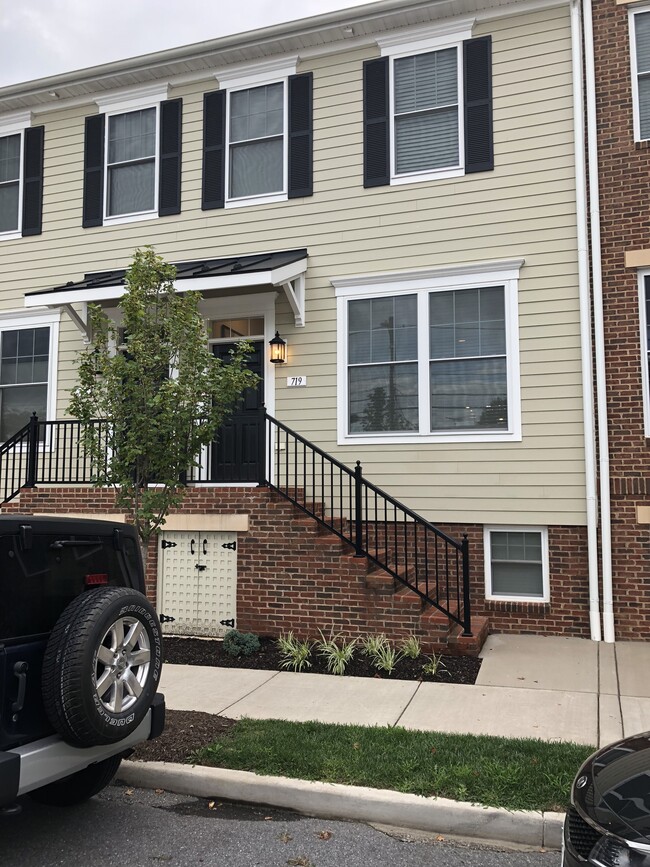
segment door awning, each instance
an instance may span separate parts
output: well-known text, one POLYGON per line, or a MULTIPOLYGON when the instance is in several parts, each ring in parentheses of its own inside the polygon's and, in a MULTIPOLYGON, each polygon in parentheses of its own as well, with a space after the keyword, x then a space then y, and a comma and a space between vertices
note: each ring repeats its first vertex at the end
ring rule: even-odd
MULTIPOLYGON (((304 284, 307 265, 307 249, 194 261, 173 263, 178 271, 174 286, 178 292, 194 290, 211 298, 226 290, 255 287, 281 287, 285 292, 294 314, 296 326, 303 326, 305 322, 305 295, 304 284)), ((26 293, 24 302, 26 308, 43 307, 66 309, 82 332, 88 337, 88 328, 84 313, 80 316, 73 304, 101 303, 120 299, 124 293, 126 268, 86 274, 82 281, 70 281, 62 286, 26 293)))

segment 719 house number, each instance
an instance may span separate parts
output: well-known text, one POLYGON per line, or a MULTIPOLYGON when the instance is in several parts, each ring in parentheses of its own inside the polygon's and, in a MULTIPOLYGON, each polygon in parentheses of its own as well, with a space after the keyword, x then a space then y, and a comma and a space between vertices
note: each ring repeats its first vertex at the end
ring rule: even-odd
POLYGON ((307 385, 307 376, 291 376, 287 377, 287 387, 303 387, 307 385))

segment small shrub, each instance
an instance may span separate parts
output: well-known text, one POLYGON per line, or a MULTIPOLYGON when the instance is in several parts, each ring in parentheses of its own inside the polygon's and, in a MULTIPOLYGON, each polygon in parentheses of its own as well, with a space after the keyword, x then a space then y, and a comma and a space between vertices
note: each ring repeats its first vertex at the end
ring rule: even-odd
POLYGON ((374 635, 369 635, 362 640, 362 645, 366 655, 372 659, 374 659, 383 647, 389 643, 387 638, 384 634, 374 635))
POLYGON ((246 657, 251 655, 260 649, 260 643, 258 637, 251 633, 243 633, 234 629, 228 631, 225 635, 223 641, 223 648, 224 652, 233 657, 246 657))
POLYGON ((353 657, 357 643, 356 639, 347 642, 341 635, 331 635, 327 639, 320 631, 321 639, 316 645, 319 655, 325 659, 328 672, 337 675, 343 675, 347 666, 353 657))
POLYGON ((432 653, 428 660, 422 667, 423 674, 433 676, 446 670, 446 667, 442 660, 442 654, 432 653))
POLYGON ((372 663, 375 668, 380 671, 385 671, 389 676, 391 675, 402 656, 402 652, 397 650, 386 640, 386 643, 379 647, 373 658, 372 663))
POLYGON ((294 636, 293 632, 290 632, 286 635, 281 635, 275 642, 281 657, 281 667, 293 670, 299 672, 306 668, 312 667, 309 659, 311 652, 311 643, 308 641, 301 641, 294 636))
POLYGON ((417 659, 421 654, 422 648, 419 639, 414 635, 410 635, 401 642, 400 649, 402 655, 411 659, 417 659))

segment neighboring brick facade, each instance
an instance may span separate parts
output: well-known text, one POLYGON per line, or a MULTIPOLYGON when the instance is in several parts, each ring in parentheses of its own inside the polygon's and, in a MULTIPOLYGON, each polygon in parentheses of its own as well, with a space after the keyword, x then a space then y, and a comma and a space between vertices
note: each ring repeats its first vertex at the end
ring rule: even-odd
MULTIPOLYGON (((431 607, 424 610, 418 597, 404 588, 395 591, 394 583, 386 573, 370 573, 366 558, 355 558, 351 547, 343 544, 332 534, 319 532, 318 525, 282 498, 265 488, 193 488, 188 489, 182 508, 183 514, 249 514, 249 530, 238 539, 237 627, 264 635, 275 635, 292 630, 300 636, 317 636, 319 629, 327 633, 331 629, 351 636, 384 632, 396 638, 416 633, 429 648, 441 649, 447 630, 445 619, 437 617, 431 607)), ((470 546, 473 613, 478 624, 480 617, 487 617, 494 632, 562 634, 589 636, 586 537, 584 528, 550 528, 551 604, 485 602, 484 595, 483 564, 483 527, 476 525, 465 527, 447 525, 439 528, 456 539, 467 531, 470 546)), ((113 491, 84 487, 39 488, 23 490, 19 497, 3 507, 3 512, 103 513, 115 511, 113 491)), ((147 590, 152 600, 156 597, 157 546, 152 542, 148 563, 147 590)))
POLYGON ((650 202, 648 198, 648 182, 650 171, 650 142, 634 143, 628 6, 616 4, 616 0, 594 0, 594 42, 595 46, 604 317, 607 393, 609 421, 614 607, 616 638, 628 640, 646 638, 650 632, 650 526, 637 524, 636 505, 650 505, 650 443, 644 432, 641 367, 639 303, 637 270, 625 267, 625 252, 650 248, 650 202))

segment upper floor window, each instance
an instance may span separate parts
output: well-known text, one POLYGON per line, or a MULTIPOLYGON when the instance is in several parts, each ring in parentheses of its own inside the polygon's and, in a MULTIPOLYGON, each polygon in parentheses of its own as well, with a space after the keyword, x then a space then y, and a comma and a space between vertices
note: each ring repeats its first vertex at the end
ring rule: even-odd
POLYGON ((85 125, 83 227, 89 227, 140 220, 179 213, 181 185, 181 137, 182 103, 180 99, 166 99, 167 87, 158 84, 96 99, 101 112, 87 117, 85 125))
POLYGON ((491 37, 471 38, 471 23, 459 22, 443 28, 414 31, 407 41, 403 35, 378 38, 382 54, 380 59, 366 61, 364 65, 364 185, 368 187, 428 180, 493 169, 491 57, 491 37))
POLYGON ((459 92, 457 47, 395 59, 393 66, 393 116, 394 144, 393 151, 393 176, 460 166, 459 135, 459 92))
POLYGON ((228 199, 241 199, 246 197, 285 192, 286 121, 285 83, 280 82, 272 84, 231 92, 229 96, 229 154, 228 199))
POLYGON ((432 272, 427 276, 405 274, 391 282, 382 277, 375 285, 360 278, 335 280, 339 307, 339 442, 390 442, 504 441, 521 439, 520 424, 516 289, 516 270, 465 276, 450 268, 446 277, 432 272))
POLYGON ((28 112, 0 117, 0 240, 14 239, 24 235, 40 234, 42 221, 43 147, 43 127, 30 127, 31 117, 28 112))
POLYGON ((221 89, 204 94, 204 132, 202 209, 209 209, 263 204, 312 195, 312 73, 295 74, 296 60, 284 58, 248 67, 238 67, 217 74, 221 89))
POLYGON ((107 190, 106 213, 107 217, 154 211, 156 202, 157 121, 157 107, 108 116, 107 146, 107 190))
POLYGON ((650 11, 640 11, 630 10, 630 17, 632 50, 631 54, 633 89, 634 133, 636 141, 650 139, 650 11))
POLYGON ((22 134, 18 133, 0 138, 0 233, 9 232, 17 232, 20 221, 21 164, 21 154, 22 134))

